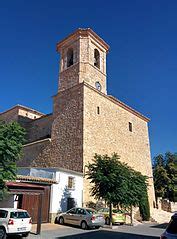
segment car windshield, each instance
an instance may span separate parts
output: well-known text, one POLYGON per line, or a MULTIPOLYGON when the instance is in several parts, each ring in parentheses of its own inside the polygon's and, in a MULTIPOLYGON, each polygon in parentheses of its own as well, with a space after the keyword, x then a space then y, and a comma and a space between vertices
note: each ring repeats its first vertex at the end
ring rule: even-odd
POLYGON ((112 212, 115 213, 122 213, 122 211, 117 209, 113 209, 112 212))
POLYGON ((12 218, 16 219, 17 217, 17 219, 22 218, 30 218, 29 214, 28 213, 24 211, 25 212, 20 212, 16 211, 18 212, 11 212, 10 214, 10 218, 12 218))
POLYGON ((177 216, 176 218, 172 218, 168 226, 166 231, 171 234, 177 234, 177 216))
POLYGON ((96 210, 90 209, 86 209, 86 211, 90 214, 96 214, 96 210))
POLYGON ((102 210, 105 212, 109 212, 109 210, 110 209, 106 208, 102 210))

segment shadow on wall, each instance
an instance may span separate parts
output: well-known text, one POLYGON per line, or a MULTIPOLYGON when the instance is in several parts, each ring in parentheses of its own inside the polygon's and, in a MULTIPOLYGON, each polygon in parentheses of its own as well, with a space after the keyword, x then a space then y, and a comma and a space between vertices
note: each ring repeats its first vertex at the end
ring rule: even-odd
POLYGON ((68 190, 67 186, 65 186, 61 200, 60 205, 61 211, 64 212, 70 209, 71 208, 76 206, 74 198, 73 199, 70 191, 71 190, 68 190))

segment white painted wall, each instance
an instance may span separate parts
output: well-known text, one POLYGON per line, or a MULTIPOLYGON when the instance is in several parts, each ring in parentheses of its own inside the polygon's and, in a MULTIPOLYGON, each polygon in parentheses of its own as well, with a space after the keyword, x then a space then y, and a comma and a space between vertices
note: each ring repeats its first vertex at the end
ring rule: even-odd
POLYGON ((60 211, 62 211, 62 212, 67 210, 67 198, 69 197, 74 198, 77 207, 82 207, 83 199, 83 175, 73 171, 68 171, 63 169, 51 168, 32 168, 28 169, 24 168, 20 168, 22 169, 19 169, 18 174, 25 175, 29 175, 39 177, 48 178, 53 179, 57 181, 57 184, 53 184, 51 185, 50 206, 50 213, 56 213, 60 211), (67 188, 68 184, 68 177, 74 177, 75 185, 74 189, 69 189, 67 188))
POLYGON ((76 206, 81 207, 82 207, 83 191, 83 178, 82 176, 67 172, 65 172, 59 171, 61 172, 56 172, 56 181, 60 182, 57 184, 53 184, 51 187, 51 194, 50 213, 56 213, 59 211, 66 211, 67 209, 67 198, 70 197, 75 199, 76 206), (74 177, 75 185, 74 189, 69 189, 67 188, 68 184, 68 177, 70 176, 74 177))

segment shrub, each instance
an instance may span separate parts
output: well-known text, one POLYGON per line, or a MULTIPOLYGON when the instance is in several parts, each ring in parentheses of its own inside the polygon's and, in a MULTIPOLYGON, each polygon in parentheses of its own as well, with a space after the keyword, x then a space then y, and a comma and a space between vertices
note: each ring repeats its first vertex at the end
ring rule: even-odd
POLYGON ((140 202, 139 206, 140 212, 140 214, 142 218, 142 220, 147 221, 150 219, 150 210, 148 198, 148 195, 147 195, 141 199, 140 202))

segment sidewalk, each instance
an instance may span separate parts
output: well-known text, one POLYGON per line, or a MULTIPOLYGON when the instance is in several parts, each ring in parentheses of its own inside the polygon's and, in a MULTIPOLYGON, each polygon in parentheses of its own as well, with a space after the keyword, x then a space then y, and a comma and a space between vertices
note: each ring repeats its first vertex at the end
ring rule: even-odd
MULTIPOLYGON (((43 223, 41 226, 41 231, 44 232, 44 231, 57 230, 61 227, 63 227, 61 225, 57 224, 47 223, 43 223)), ((37 225, 38 224, 34 224, 33 223, 31 232, 34 234, 36 233, 37 225)))
POLYGON ((45 223, 41 225, 41 233, 40 235, 36 235, 36 230, 37 226, 36 224, 32 225, 32 229, 30 234, 28 238, 31 239, 52 239, 60 237, 69 236, 80 234, 93 232, 95 230, 87 231, 87 230, 85 231, 79 228, 70 226, 55 224, 45 223))

